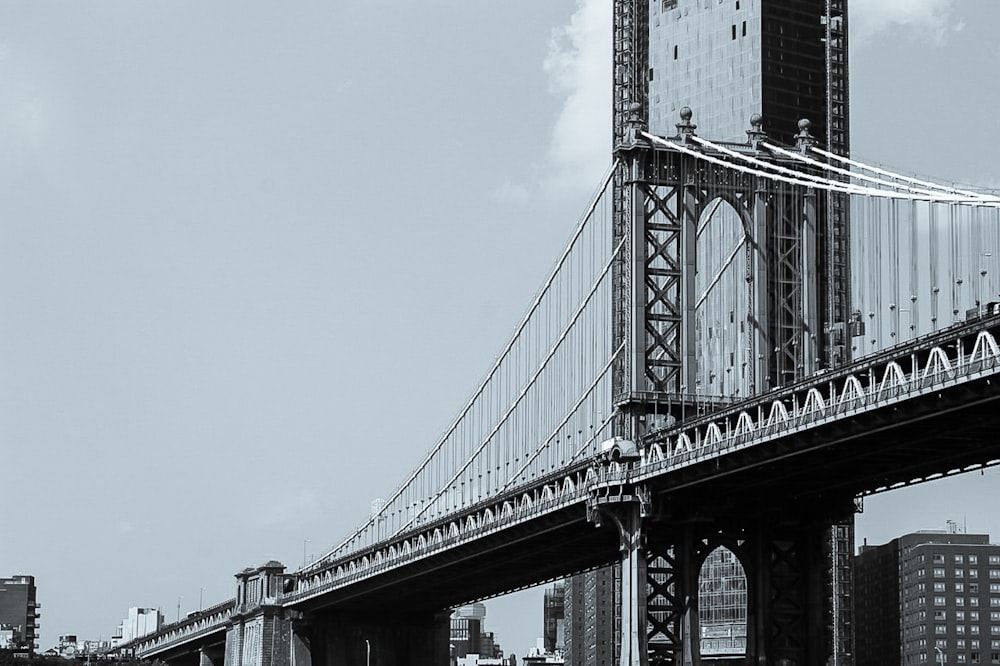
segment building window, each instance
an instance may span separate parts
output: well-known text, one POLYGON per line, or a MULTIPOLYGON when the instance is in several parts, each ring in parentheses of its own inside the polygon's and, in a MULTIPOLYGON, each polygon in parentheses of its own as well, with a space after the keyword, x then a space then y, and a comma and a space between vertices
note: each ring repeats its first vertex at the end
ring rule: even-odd
POLYGON ((965 633, 965 625, 956 625, 955 627, 956 633, 960 635, 964 635, 965 633))
POLYGON ((937 582, 935 583, 934 584, 934 591, 937 592, 945 592, 945 583, 941 582, 937 582))
MULTIPOLYGON (((965 597, 958 596, 956 597, 955 598, 955 605, 958 606, 964 606, 965 604, 965 597)), ((974 602, 977 599, 973 598, 974 602)))
POLYGON ((956 582, 955 585, 955 592, 958 593, 964 593, 964 583, 960 582, 956 582))
POLYGON ((978 556, 971 553, 968 557, 968 563, 971 565, 976 565, 978 562, 978 556))
POLYGON ((662 0, 662 11, 667 11, 676 8, 677 4, 677 0, 662 0))
POLYGON ((988 558, 988 563, 991 565, 1000 565, 1000 555, 989 555, 988 558))
POLYGON ((933 576, 936 578, 945 578, 945 569, 941 567, 937 567, 933 569, 933 576))
POLYGON ((943 564, 945 561, 945 557, 943 554, 935 553, 933 556, 932 560, 934 564, 943 564))
POLYGON ((978 569, 970 569, 969 572, 969 578, 978 578, 978 569))
POLYGON ((943 610, 934 610, 934 620, 946 620, 947 616, 947 612, 943 610))
POLYGON ((1000 579, 1000 569, 989 569, 989 578, 992 579, 1000 579))
POLYGON ((945 606, 946 604, 946 600, 944 596, 935 596, 933 602, 935 606, 945 606))
POLYGON ((954 562, 957 564, 963 564, 964 562, 964 555, 962 554, 955 554, 954 557, 954 562))
POLYGON ((1000 625, 991 625, 991 635, 1000 635, 1000 625))
POLYGON ((990 597, 990 606, 993 607, 1000 607, 1000 597, 990 597))
POLYGON ((990 583, 989 586, 989 591, 992 593, 1000 593, 1000 583, 990 583))
POLYGON ((955 577, 958 578, 964 578, 965 576, 965 570, 963 569, 956 569, 955 572, 955 577))
POLYGON ((933 632, 937 635, 945 635, 947 632, 947 626, 945 625, 935 625, 935 632, 933 632))

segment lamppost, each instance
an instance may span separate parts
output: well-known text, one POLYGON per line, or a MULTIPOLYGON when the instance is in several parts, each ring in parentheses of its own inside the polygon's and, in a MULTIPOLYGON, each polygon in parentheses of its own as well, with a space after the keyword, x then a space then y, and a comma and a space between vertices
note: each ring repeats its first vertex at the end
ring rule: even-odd
POLYGON ((945 662, 943 652, 941 648, 936 646, 934 648, 937 653, 938 657, 939 665, 944 666, 945 662))
POLYGON ((366 666, 370 666, 371 647, 368 639, 365 639, 366 647, 366 666))

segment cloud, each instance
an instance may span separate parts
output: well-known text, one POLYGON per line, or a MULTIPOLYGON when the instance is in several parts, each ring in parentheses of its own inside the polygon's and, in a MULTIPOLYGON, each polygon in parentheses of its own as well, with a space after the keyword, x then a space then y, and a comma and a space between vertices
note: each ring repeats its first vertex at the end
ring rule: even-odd
POLYGON ((549 77, 551 92, 564 98, 562 108, 555 122, 548 154, 547 187, 557 193, 577 194, 581 191, 590 192, 611 160, 611 11, 606 0, 578 0, 577 9, 567 25, 554 30, 544 68, 549 77))
POLYGON ((960 18, 953 18, 954 0, 854 0, 850 7, 851 37, 855 44, 864 44, 872 41, 877 34, 890 30, 939 46, 946 44, 949 33, 962 30, 964 24, 960 18))

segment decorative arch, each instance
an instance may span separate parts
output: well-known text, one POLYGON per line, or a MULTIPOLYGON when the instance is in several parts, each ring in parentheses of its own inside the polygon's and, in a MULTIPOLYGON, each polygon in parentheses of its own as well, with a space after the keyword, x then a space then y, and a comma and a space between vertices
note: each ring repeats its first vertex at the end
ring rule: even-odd
POLYGON ((756 428, 753 420, 746 411, 741 411, 739 414, 734 432, 734 436, 745 435, 750 435, 754 432, 756 428))
POLYGON ((987 331, 981 331, 977 336, 975 344, 969 359, 969 363, 983 363, 981 367, 990 366, 1000 357, 1000 347, 993 336, 987 331))
POLYGON ((866 395, 863 387, 857 376, 853 375, 849 375, 845 380, 838 404, 842 407, 852 405, 856 402, 864 402, 866 395))
POLYGON ((826 407, 825 400, 817 388, 811 387, 807 392, 805 400, 799 414, 804 418, 806 414, 822 413, 826 407))
POLYGON ((720 429, 717 423, 711 421, 706 428, 704 446, 709 446, 719 444, 724 440, 720 429))
POLYGON ((677 438, 676 445, 673 451, 673 455, 677 455, 681 453, 690 452, 694 451, 695 447, 687 432, 682 432, 677 438))
POLYGON ((933 379, 938 376, 945 378, 951 377, 955 374, 951 363, 944 351, 939 347, 935 347, 930 350, 927 362, 922 375, 922 380, 926 382, 933 379))
POLYGON ((781 399, 777 399, 772 402, 767 421, 767 426, 772 426, 789 422, 789 417, 788 410, 781 399))
POLYGON ((645 462, 648 463, 662 462, 665 458, 662 448, 659 443, 654 443, 650 448, 645 462))
POLYGON ((890 361, 886 366, 883 376, 879 386, 879 393, 883 394, 887 389, 906 386, 906 381, 905 374, 901 366, 895 361, 890 361))

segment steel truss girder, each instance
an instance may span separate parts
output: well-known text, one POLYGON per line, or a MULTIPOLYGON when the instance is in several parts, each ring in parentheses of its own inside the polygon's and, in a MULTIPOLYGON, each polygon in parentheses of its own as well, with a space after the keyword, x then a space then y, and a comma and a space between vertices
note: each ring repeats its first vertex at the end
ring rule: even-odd
POLYGON ((629 350, 616 367, 615 402, 622 405, 634 396, 691 394, 699 383, 696 364, 695 318, 698 227, 701 216, 721 199, 736 212, 746 236, 747 323, 750 335, 753 388, 760 392, 795 380, 816 371, 826 337, 818 330, 821 288, 817 259, 817 217, 821 213, 815 195, 807 188, 781 183, 707 163, 679 153, 635 142, 619 150, 620 166, 615 180, 617 205, 614 243, 628 238, 629 256, 620 257, 615 268, 615 345, 626 340, 629 350))
MULTIPOLYGON (((646 527, 648 664, 662 665, 701 664, 698 591, 701 566, 712 551, 721 546, 730 550, 742 564, 747 578, 747 663, 793 663, 808 666, 824 666, 835 651, 843 655, 843 628, 835 626, 833 617, 849 623, 849 610, 844 609, 851 596, 851 579, 837 563, 843 540, 838 538, 838 526, 853 526, 853 517, 819 511, 811 515, 791 516, 780 509, 734 519, 721 529, 717 521, 695 520, 682 523, 651 523, 646 527)), ((845 532, 853 540, 853 531, 845 532)))

